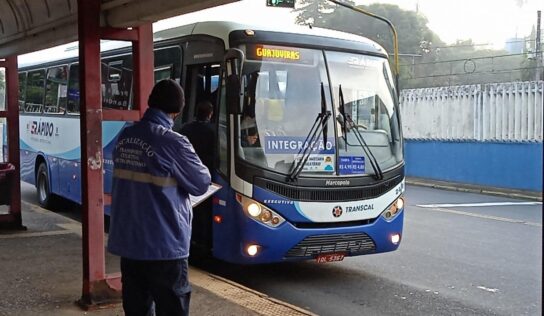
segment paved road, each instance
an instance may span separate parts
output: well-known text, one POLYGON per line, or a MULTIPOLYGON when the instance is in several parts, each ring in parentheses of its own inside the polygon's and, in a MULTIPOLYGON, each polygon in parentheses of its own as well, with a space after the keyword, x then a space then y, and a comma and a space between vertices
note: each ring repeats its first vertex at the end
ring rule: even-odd
MULTIPOLYGON (((310 310, 321 315, 542 315, 542 205, 526 204, 519 200, 475 194, 439 190, 408 185, 404 235, 401 248, 394 253, 348 258, 342 262, 322 265, 312 262, 251 266, 236 266, 217 261, 200 262, 200 267, 276 298, 310 310)), ((23 186, 23 199, 36 203, 34 188, 23 186)), ((78 215, 71 211, 67 211, 68 216, 78 215)))
POLYGON ((401 247, 398 252, 345 259, 343 262, 323 265, 312 262, 248 267, 241 267, 215 262, 206 264, 208 270, 271 296, 308 309, 320 315, 542 315, 542 205, 464 206, 439 206, 433 204, 524 202, 505 198, 408 186, 404 236, 401 247))

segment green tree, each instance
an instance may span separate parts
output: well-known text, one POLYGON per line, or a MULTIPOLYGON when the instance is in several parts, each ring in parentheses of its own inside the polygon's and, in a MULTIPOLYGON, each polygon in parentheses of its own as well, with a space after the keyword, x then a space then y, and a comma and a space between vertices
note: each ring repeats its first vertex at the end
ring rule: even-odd
MULTIPOLYGON (((331 2, 324 0, 310 1, 312 0, 301 0, 299 9, 294 11, 298 13, 296 22, 302 24, 310 23, 315 26, 347 32, 366 37, 375 41, 381 45, 392 55, 393 51, 393 39, 391 30, 385 23, 376 19, 348 9, 331 4, 331 2)), ((398 5, 384 4, 372 4, 368 6, 356 6, 359 8, 381 16, 391 21, 397 30, 399 43, 399 53, 413 55, 421 54, 425 48, 422 43, 432 44, 433 43, 443 44, 437 35, 428 28, 427 24, 427 20, 424 16, 413 11, 408 11, 401 9, 398 5)), ((405 72, 411 70, 405 68, 400 71, 405 72)))
MULTIPOLYGON (((336 5, 329 1, 325 0, 302 0, 297 2, 298 4, 298 8, 292 11, 298 13, 295 22, 302 25, 309 24, 313 26, 320 27, 329 27, 328 22, 336 5)), ((353 5, 353 1, 346 1, 346 3, 353 5)))
MULTIPOLYGON (((357 6, 362 9, 386 18, 392 22, 398 32, 400 60, 400 88, 412 88, 494 82, 515 81, 530 77, 527 73, 531 72, 531 62, 523 55, 508 55, 507 51, 482 49, 470 40, 460 40, 453 45, 446 45, 428 26, 428 22, 425 16, 414 11, 404 10, 395 5, 375 3, 367 6, 357 6)), ((310 22, 316 26, 357 34, 371 39, 379 43, 392 55, 393 49, 391 30, 381 21, 366 16, 343 7, 331 6, 327 0, 302 0, 300 8, 294 11, 298 13, 297 22, 302 24, 310 22)))
MULTIPOLYGON (((393 48, 391 31, 384 22, 378 20, 342 7, 338 7, 325 0, 302 0, 300 3, 301 7, 295 10, 298 14, 296 20, 297 23, 302 24, 311 23, 315 26, 357 34, 374 40, 381 44, 387 51, 392 52, 393 48)), ((400 51, 408 53, 418 53, 420 50, 420 42, 425 41, 435 43, 442 43, 437 35, 427 27, 427 20, 424 16, 413 11, 402 10, 398 5, 384 4, 372 4, 368 6, 357 6, 357 7, 386 18, 391 21, 396 28, 398 33, 400 51)), ((352 0, 346 3, 353 4, 352 0)))

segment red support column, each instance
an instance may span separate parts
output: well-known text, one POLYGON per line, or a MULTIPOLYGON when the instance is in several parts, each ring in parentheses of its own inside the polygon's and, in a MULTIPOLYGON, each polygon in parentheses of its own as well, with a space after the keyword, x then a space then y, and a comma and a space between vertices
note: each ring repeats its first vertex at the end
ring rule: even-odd
POLYGON ((102 120, 131 121, 139 120, 147 108, 147 98, 154 83, 153 79, 154 63, 152 27, 150 23, 131 29, 117 29, 106 27, 100 27, 100 1, 78 0, 79 49, 80 53, 81 139, 82 192, 83 214, 83 281, 82 296, 79 302, 82 307, 86 309, 118 301, 120 297, 120 274, 106 275, 105 270, 104 225, 104 204, 110 202, 110 196, 103 193, 102 120), (100 38, 133 41, 133 73, 134 109, 125 111, 119 110, 102 110, 101 87, 100 38))
POLYGON ((15 170, 9 172, 8 177, 10 184, 10 195, 9 214, 0 215, 0 227, 12 229, 27 229, 22 225, 21 206, 20 175, 20 155, 19 132, 18 81, 17 62, 17 56, 11 56, 0 62, 0 67, 5 68, 6 74, 7 105, 6 110, 0 113, 0 117, 5 117, 7 121, 8 158, 7 161, 13 165, 15 170))
POLYGON ((152 26, 149 22, 149 24, 139 26, 137 29, 138 35, 138 41, 133 43, 134 85, 134 100, 135 106, 140 112, 140 116, 142 116, 147 108, 147 99, 151 91, 154 84, 154 63, 152 26))
POLYGON ((97 304, 106 303, 115 296, 115 292, 109 288, 106 282, 105 267, 104 232, 103 168, 102 147, 102 111, 101 88, 100 37, 100 1, 91 1, 79 0, 78 5, 78 21, 80 68, 80 91, 81 109, 80 113, 82 196, 83 278, 82 296, 80 302, 83 307, 87 308, 97 304))

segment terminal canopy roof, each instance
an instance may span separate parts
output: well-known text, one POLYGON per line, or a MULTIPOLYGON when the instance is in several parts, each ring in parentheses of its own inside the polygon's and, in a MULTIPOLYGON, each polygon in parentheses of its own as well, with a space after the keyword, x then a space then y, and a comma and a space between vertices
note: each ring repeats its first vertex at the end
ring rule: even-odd
MULTIPOLYGON (((77 40, 78 31, 77 22, 77 0, 0 0, 0 58, 14 55, 18 55, 67 43, 77 40)), ((171 17, 233 2, 239 0, 79 0, 83 1, 101 1, 101 26, 122 27, 133 27, 143 23, 152 22, 171 17)))

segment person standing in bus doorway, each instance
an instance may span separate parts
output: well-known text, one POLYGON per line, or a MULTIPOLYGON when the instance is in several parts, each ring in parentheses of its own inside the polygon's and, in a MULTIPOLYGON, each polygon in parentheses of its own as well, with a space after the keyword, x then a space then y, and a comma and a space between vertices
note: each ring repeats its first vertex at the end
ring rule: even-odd
POLYGON ((186 137, 172 131, 173 120, 184 108, 184 97, 183 90, 177 82, 172 80, 162 80, 154 86, 148 100, 149 107, 140 121, 124 129, 120 134, 113 153, 114 168, 108 251, 121 257, 123 309, 126 315, 149 315, 154 302, 156 315, 188 315, 191 291, 188 279, 188 260, 191 232, 192 211, 189 194, 197 196, 205 193, 211 182, 210 174, 197 155, 186 137))
MULTIPOLYGON (((198 103, 196 109, 196 120, 183 126, 180 133, 188 138, 200 159, 209 170, 213 170, 215 138, 215 129, 210 121, 213 114, 213 106, 210 101, 205 100, 198 103)), ((192 232, 191 241, 190 257, 193 259, 201 255, 206 255, 212 246, 212 203, 212 199, 208 198, 194 208, 193 228, 192 232)))
POLYGON ((210 121, 213 114, 213 108, 212 103, 206 100, 198 103, 196 109, 196 120, 185 125, 181 128, 180 133, 188 138, 202 162, 211 170, 213 166, 214 149, 215 139, 215 132, 212 124, 210 121))

